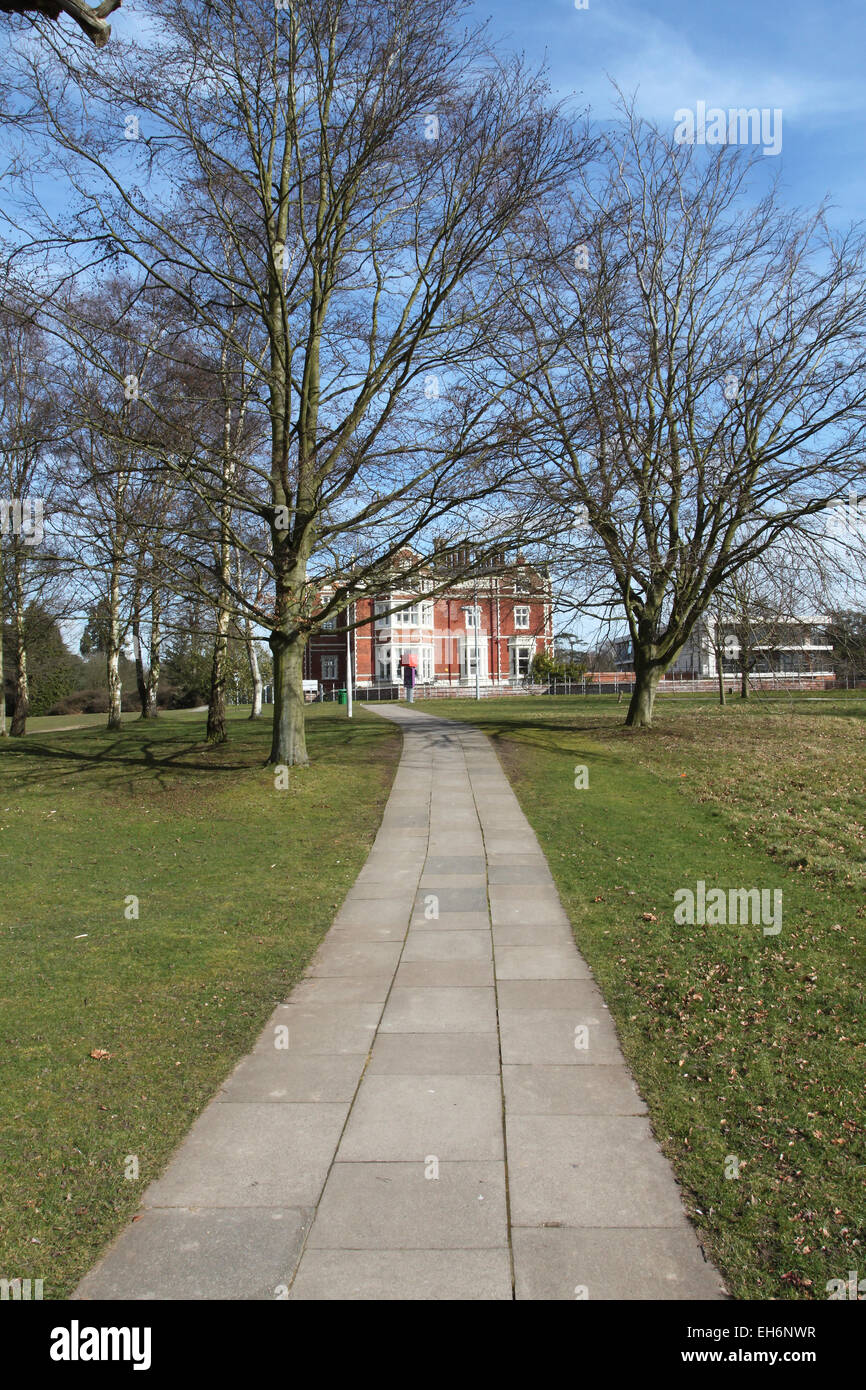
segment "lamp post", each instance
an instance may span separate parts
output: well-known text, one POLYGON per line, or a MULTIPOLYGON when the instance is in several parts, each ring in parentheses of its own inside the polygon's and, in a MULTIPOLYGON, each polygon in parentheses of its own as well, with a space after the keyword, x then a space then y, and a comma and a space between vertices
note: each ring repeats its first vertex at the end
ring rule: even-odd
POLYGON ((475 666, 475 695, 476 701, 480 699, 479 645, 479 610, 478 601, 477 578, 473 586, 473 609, 474 631, 475 666))
POLYGON ((349 625, 350 619, 350 611, 348 607, 346 610, 346 653, 347 675, 347 716, 350 720, 353 716, 353 694, 352 685, 353 681, 351 640, 352 630, 349 625))

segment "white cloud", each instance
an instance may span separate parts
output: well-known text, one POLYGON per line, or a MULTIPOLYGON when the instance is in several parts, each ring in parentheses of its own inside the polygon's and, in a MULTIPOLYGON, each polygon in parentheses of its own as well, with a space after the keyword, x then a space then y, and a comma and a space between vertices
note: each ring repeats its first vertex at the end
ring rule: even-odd
MULTIPOLYGON (((609 82, 614 79, 627 97, 636 92, 638 112, 662 124, 672 120, 675 109, 704 101, 710 106, 782 108, 785 118, 812 127, 837 123, 852 114, 861 114, 866 104, 866 87, 847 79, 822 80, 806 65, 812 55, 803 49, 803 67, 783 60, 772 62, 745 42, 735 64, 715 57, 710 33, 705 53, 698 53, 689 38, 661 19, 627 5, 613 5, 610 0, 587 11, 574 12, 569 27, 575 39, 573 52, 579 63, 572 86, 597 117, 611 114, 615 98, 609 82)), ((558 91, 563 95, 568 86, 563 69, 564 44, 550 52, 558 91)))

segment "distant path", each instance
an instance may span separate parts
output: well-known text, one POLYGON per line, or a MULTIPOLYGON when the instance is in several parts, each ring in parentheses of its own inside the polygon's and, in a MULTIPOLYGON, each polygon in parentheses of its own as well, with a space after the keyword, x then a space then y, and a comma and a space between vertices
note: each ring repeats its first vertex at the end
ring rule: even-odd
POLYGON ((703 1258, 669 1165, 658 1148, 602 998, 579 952, 540 847, 484 734, 470 727, 392 705, 366 707, 399 724, 405 738, 402 758, 373 850, 306 974, 176 1152, 165 1174, 144 1193, 141 1215, 79 1286, 76 1298, 371 1299, 713 1299, 724 1295, 719 1276, 703 1258))
MULTIPOLYGON (((50 716, 52 723, 45 723, 49 716, 38 716, 36 720, 29 720, 28 733, 39 734, 65 732, 86 729, 106 729, 107 714, 100 714, 98 723, 95 717, 88 722, 71 724, 54 723, 54 719, 61 720, 63 716, 50 716), (32 727, 38 722, 39 727, 32 727)), ((161 715, 192 714, 208 713, 208 705, 199 707, 160 711, 161 715)), ((125 711, 121 717, 123 723, 138 722, 140 715, 135 711, 125 711)))

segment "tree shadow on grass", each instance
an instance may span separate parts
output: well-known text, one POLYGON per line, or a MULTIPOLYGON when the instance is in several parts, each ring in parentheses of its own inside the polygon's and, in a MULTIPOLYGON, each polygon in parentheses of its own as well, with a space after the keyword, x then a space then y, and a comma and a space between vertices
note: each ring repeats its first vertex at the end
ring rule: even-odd
POLYGON ((538 719, 531 716, 498 717, 495 721, 474 723, 470 726, 486 734, 494 745, 514 743, 539 751, 574 755, 575 749, 571 743, 554 737, 558 734, 565 736, 582 735, 592 738, 605 737, 621 732, 625 741, 644 731, 627 729, 623 726, 597 722, 570 720, 557 713, 556 719, 538 719))
MULTIPOLYGON (((249 725, 248 721, 230 724, 230 738, 223 744, 207 745, 199 729, 185 721, 168 721, 160 727, 132 725, 113 734, 102 727, 55 733, 45 740, 36 735, 5 741, 1 751, 16 776, 30 784, 43 782, 49 775, 93 774, 100 786, 129 780, 130 772, 137 773, 160 788, 176 787, 180 780, 207 773, 222 781, 224 776, 260 771, 266 767, 270 727, 266 724, 249 725)), ((362 722, 355 724, 335 717, 311 720, 306 731, 314 761, 334 761, 349 747, 381 745, 382 736, 376 727, 362 722)))

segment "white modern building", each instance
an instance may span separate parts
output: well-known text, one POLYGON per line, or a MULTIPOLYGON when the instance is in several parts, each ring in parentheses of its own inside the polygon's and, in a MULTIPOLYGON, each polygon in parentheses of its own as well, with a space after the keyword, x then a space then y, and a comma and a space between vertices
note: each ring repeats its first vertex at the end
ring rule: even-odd
MULTIPOLYGON (((778 678, 816 677, 833 679, 832 648, 827 631, 831 621, 827 614, 751 620, 748 625, 748 654, 749 674, 754 679, 768 681, 778 678)), ((741 650, 742 620, 721 619, 721 643, 717 635, 718 620, 713 615, 706 615, 695 624, 685 645, 666 673, 669 677, 699 679, 715 678, 718 673, 717 651, 721 645, 722 670, 725 677, 737 677, 741 670, 741 650)), ((615 642, 618 670, 633 670, 632 644, 629 637, 615 642)))

